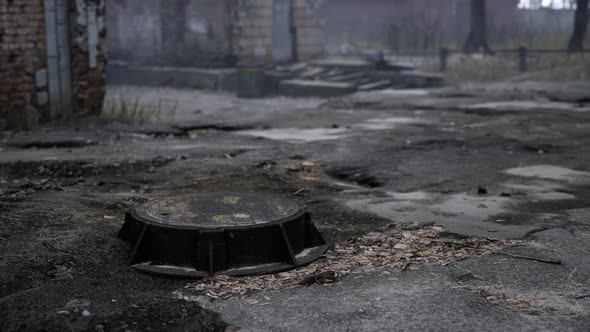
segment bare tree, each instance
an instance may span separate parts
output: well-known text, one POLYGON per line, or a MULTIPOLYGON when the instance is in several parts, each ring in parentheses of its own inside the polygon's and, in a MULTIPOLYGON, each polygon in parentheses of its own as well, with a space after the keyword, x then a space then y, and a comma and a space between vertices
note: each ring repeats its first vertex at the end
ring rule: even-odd
POLYGON ((463 50, 467 53, 480 52, 490 53, 490 49, 487 40, 486 6, 486 0, 471 0, 470 7, 471 7, 470 24, 470 31, 463 50))
POLYGON ((570 52, 578 52, 584 50, 584 40, 588 24, 589 16, 589 11, 588 7, 589 3, 589 0, 577 0, 577 6, 575 12, 574 29, 569 44, 568 48, 570 52))

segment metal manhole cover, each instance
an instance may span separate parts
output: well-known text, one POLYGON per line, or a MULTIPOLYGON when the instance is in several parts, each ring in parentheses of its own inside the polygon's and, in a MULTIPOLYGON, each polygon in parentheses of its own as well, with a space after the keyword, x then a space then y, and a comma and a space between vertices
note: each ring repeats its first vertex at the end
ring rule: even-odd
POLYGON ((290 217, 300 212, 300 207, 293 202, 288 200, 246 193, 213 193, 211 194, 197 194, 161 199, 150 202, 136 210, 137 216, 155 224, 190 227, 207 228, 221 228, 263 224, 290 217))
POLYGON ((199 193, 159 199, 148 202, 127 213, 125 223, 118 236, 134 245, 131 263, 133 267, 145 272, 174 276, 199 277, 206 277, 221 273, 229 275, 250 275, 282 271, 307 264, 320 257, 328 247, 311 220, 310 215, 294 202, 273 196, 250 193, 199 193))

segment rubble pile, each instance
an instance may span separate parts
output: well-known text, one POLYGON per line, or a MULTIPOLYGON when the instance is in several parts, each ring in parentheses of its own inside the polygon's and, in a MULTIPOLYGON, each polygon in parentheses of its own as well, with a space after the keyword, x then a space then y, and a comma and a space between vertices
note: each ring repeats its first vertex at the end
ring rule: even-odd
MULTIPOLYGON (((345 275, 358 268, 372 268, 383 267, 415 270, 425 266, 434 265, 448 265, 472 256, 477 256, 490 254, 511 246, 522 245, 524 241, 510 240, 496 240, 488 238, 444 239, 445 229, 438 226, 432 226, 416 229, 409 228, 408 223, 391 226, 381 232, 371 232, 359 238, 337 245, 327 253, 326 257, 305 267, 276 274, 237 278, 221 275, 193 283, 186 286, 187 291, 193 290, 216 299, 227 299, 236 296, 243 296, 254 292, 299 287, 316 283, 326 285, 332 284, 345 275)), ((175 295, 181 298, 190 299, 185 293, 180 292, 175 295)))
POLYGON ((417 71, 411 64, 391 63, 384 60, 379 61, 362 58, 328 58, 308 63, 299 63, 288 66, 279 66, 266 73, 275 83, 280 95, 299 97, 309 97, 314 96, 329 97, 349 94, 358 91, 368 91, 392 88, 400 89, 409 88, 425 88, 440 87, 445 83, 442 75, 417 71))

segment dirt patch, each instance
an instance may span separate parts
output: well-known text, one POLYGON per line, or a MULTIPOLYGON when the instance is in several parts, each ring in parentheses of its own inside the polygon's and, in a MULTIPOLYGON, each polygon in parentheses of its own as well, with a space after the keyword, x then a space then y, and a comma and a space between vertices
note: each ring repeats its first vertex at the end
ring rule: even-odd
POLYGON ((154 172, 155 168, 162 167, 175 160, 175 158, 161 157, 155 157, 155 158, 118 163, 100 163, 84 160, 66 160, 44 161, 26 161, 7 163, 0 163, 0 177, 6 180, 25 178, 38 178, 42 179, 57 178, 73 178, 82 176, 86 177, 102 175, 120 175, 137 172, 146 171, 154 172))
POLYGON ((64 279, 71 279, 79 277, 104 277, 115 270, 126 269, 125 255, 128 250, 125 245, 115 238, 124 210, 113 205, 107 209, 102 208, 105 201, 125 201, 126 197, 110 198, 98 196, 81 195, 73 190, 48 194, 36 194, 25 202, 9 205, 0 217, 0 236, 5 239, 0 242, 1 253, 0 263, 3 267, 0 272, 0 296, 4 296, 27 289, 40 286, 47 282, 64 279))
POLYGON ((129 267, 128 260, 131 250, 127 244, 116 238, 125 209, 143 201, 136 196, 125 194, 82 194, 76 186, 60 192, 33 193, 25 201, 9 204, 0 215, 0 330, 152 330, 223 330, 225 325, 216 315, 197 306, 171 298, 171 292, 180 285, 180 281, 155 278, 137 273, 129 267), (85 308, 64 308, 67 303, 76 298, 88 299, 92 304, 85 308))
POLYGON ((575 315, 575 312, 569 309, 554 306, 550 306, 545 303, 543 298, 526 296, 521 294, 511 294, 501 287, 499 286, 481 286, 471 290, 476 292, 492 304, 498 305, 510 311, 518 312, 523 314, 537 316, 564 316, 575 315))
POLYGON ((84 163, 42 165, 44 170, 36 177, 54 179, 43 184, 35 179, 13 185, 19 190, 32 189, 18 200, 7 199, 12 193, 4 191, 8 186, 2 187, 2 212, 0 218, 0 330, 33 330, 43 328, 51 330, 122 329, 143 330, 165 330, 169 329, 192 330, 217 329, 224 325, 217 317, 195 305, 172 297, 172 292, 182 287, 186 282, 141 275, 129 267, 130 246, 115 237, 122 224, 125 211, 151 197, 186 192, 233 191, 266 192, 294 199, 303 204, 314 198, 342 190, 332 179, 323 173, 321 165, 310 161, 292 160, 288 162, 256 163, 244 166, 215 165, 208 167, 181 167, 182 161, 151 172, 147 171, 137 178, 129 174, 125 166, 112 169, 124 176, 125 185, 116 185, 106 180, 109 176, 116 179, 110 169, 104 170, 95 176, 84 177, 84 163), (70 301, 77 298, 88 299, 93 304, 88 307, 89 316, 84 316, 82 307, 77 312, 62 308, 70 301), (157 183, 152 190, 143 194, 133 193, 133 186, 142 183, 157 183), (76 180, 79 174, 85 181, 62 187, 57 181, 66 180, 70 173, 76 180), (59 185, 59 190, 49 187, 50 182, 59 185))
POLYGON ((68 301, 62 308, 38 308, 34 297, 29 297, 25 300, 13 301, 3 301, 0 305, 0 329, 8 331, 127 331, 162 331, 166 330, 199 331, 225 331, 228 325, 221 320, 217 314, 203 309, 196 304, 163 297, 155 291, 152 298, 143 295, 123 305, 112 301, 95 301, 76 299, 68 301), (34 311, 24 310, 10 310, 9 305, 28 307, 39 309, 34 311), (74 301, 87 301, 87 306, 73 307, 68 304, 74 301))
MULTIPOLYGON (((162 167, 174 159, 158 157, 148 160, 133 162, 106 164, 97 164, 89 162, 79 161, 26 162, 21 162, 6 164, 0 164, 0 211, 9 209, 12 203, 22 201, 32 194, 49 191, 60 192, 72 187, 85 187, 85 190, 97 192, 111 190, 103 187, 107 184, 103 179, 117 179, 124 174, 145 172, 154 173, 158 167, 162 167)), ((132 180, 122 182, 123 184, 141 193, 148 191, 150 187, 132 180)), ((122 183, 119 178, 117 183, 122 183)))
POLYGON ((346 189, 359 188, 356 184, 344 181, 338 181, 324 172, 324 165, 316 161, 286 160, 262 160, 243 166, 226 166, 219 165, 211 169, 198 171, 188 169, 161 186, 163 190, 201 191, 212 192, 218 191, 273 192, 289 197, 303 203, 311 197, 338 192, 346 189))

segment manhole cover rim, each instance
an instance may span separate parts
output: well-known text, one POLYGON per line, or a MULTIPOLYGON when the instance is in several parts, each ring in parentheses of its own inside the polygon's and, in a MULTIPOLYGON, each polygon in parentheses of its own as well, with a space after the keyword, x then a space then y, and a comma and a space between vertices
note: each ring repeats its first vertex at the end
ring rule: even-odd
POLYGON ((273 195, 250 192, 200 192, 196 193, 188 193, 170 196, 162 196, 154 199, 135 207, 128 211, 128 215, 137 221, 156 227, 185 230, 200 230, 247 229, 256 228, 280 224, 293 219, 301 217, 306 211, 305 207, 287 198, 279 197, 274 197, 273 195), (214 197, 225 197, 227 196, 235 196, 266 200, 272 200, 289 205, 287 210, 292 209, 279 218, 275 219, 270 218, 261 222, 241 223, 222 223, 216 224, 211 220, 206 223, 181 223, 154 216, 149 213, 149 209, 158 202, 164 201, 168 199, 180 202, 201 198, 206 199, 214 197))
POLYGON ((312 221, 310 213, 300 204, 287 198, 255 193, 222 193, 198 193, 215 200, 198 201, 197 208, 204 202, 213 202, 209 210, 199 213, 193 209, 194 200, 187 202, 181 200, 199 197, 191 194, 173 196, 150 211, 152 215, 158 216, 163 212, 179 212, 180 217, 169 219, 174 223, 166 223, 157 218, 145 218, 151 215, 144 213, 150 206, 149 202, 127 212, 125 222, 117 236, 132 244, 131 266, 139 271, 172 277, 206 278, 217 274, 236 275, 250 275, 271 273, 283 271, 308 264, 322 256, 329 247, 312 221), (242 195, 243 201, 240 205, 232 201, 230 211, 238 213, 244 209, 251 209, 253 222, 268 215, 270 221, 248 224, 238 223, 232 224, 179 224, 178 221, 190 223, 193 216, 198 216, 193 220, 198 221, 214 216, 227 206, 224 195, 242 195), (259 210, 255 209, 259 199, 268 199, 259 210), (276 204, 289 203, 281 208, 276 204))
POLYGON ((263 223, 255 224, 233 225, 223 225, 217 226, 198 224, 192 226, 179 224, 167 224, 155 222, 147 219, 142 215, 138 215, 135 210, 129 211, 128 214, 131 218, 141 223, 143 223, 151 227, 192 231, 224 230, 236 230, 247 229, 262 228, 275 225, 283 224, 294 219, 300 218, 308 212, 301 207, 298 212, 287 217, 263 223))

